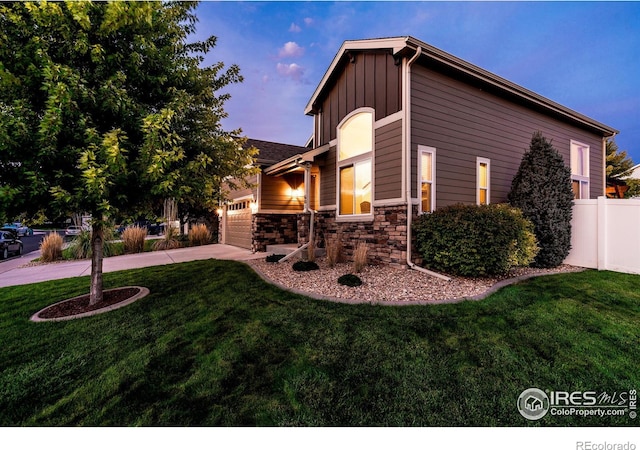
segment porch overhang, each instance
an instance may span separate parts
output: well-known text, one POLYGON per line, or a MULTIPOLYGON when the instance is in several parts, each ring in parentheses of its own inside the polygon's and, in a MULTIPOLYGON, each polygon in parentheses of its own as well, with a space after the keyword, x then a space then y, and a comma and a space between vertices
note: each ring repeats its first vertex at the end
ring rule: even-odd
POLYGON ((297 172, 303 172, 305 164, 314 162, 316 156, 326 152, 329 150, 329 145, 324 145, 324 146, 302 153, 295 155, 277 163, 263 169, 263 173, 270 176, 281 176, 288 173, 297 172))

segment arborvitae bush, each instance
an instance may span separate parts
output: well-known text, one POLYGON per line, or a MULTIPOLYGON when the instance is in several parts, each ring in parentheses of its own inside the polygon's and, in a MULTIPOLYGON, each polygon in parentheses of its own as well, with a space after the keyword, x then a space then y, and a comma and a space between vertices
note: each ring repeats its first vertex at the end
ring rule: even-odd
POLYGON ((438 209, 434 212, 420 216, 413 226, 417 247, 427 267, 450 274, 474 277, 497 275, 507 273, 513 266, 526 266, 532 261, 538 251, 531 222, 525 219, 520 211, 507 205, 496 204, 483 206, 458 204, 438 209))
POLYGON ((511 190, 507 197, 511 205, 520 209, 525 217, 532 222, 540 250, 532 264, 533 266, 546 268, 559 266, 567 256, 571 248, 571 232, 572 204, 574 197, 571 184, 571 172, 562 157, 552 145, 540 132, 535 132, 532 138, 530 148, 524 155, 518 171, 512 182, 511 190))
POLYGON ((296 271, 305 271, 318 270, 319 266, 314 262, 308 261, 296 261, 292 266, 293 270, 296 271))
POLYGON ((357 275, 351 274, 345 274, 338 278, 338 282, 339 284, 351 287, 356 287, 362 285, 362 281, 357 275))

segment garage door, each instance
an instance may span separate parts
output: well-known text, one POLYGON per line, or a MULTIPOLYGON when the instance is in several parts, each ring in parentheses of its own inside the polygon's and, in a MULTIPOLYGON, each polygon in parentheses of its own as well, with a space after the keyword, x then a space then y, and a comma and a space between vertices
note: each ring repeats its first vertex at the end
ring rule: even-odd
POLYGON ((252 218, 250 205, 250 201, 240 201, 227 206, 225 242, 227 244, 249 249, 251 249, 251 226, 252 218))

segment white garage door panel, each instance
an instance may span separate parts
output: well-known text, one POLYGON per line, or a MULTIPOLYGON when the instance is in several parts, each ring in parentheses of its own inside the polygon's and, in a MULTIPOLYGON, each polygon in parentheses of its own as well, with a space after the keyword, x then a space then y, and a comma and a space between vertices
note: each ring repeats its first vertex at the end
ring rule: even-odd
POLYGON ((231 210, 227 211, 226 224, 226 243, 232 245, 244 248, 251 249, 251 222, 252 217, 250 208, 243 208, 245 209, 231 210))

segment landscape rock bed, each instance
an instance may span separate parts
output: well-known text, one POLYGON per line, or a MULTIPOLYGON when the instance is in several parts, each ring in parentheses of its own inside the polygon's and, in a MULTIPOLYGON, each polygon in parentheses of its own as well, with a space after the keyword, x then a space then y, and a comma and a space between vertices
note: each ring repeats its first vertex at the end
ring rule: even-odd
POLYGON ((511 278, 580 271, 585 269, 564 265, 551 269, 520 268, 512 270, 507 276, 487 278, 475 278, 451 277, 451 281, 446 281, 415 270, 401 269, 383 265, 375 266, 370 265, 357 275, 362 279, 363 285, 356 287, 341 286, 337 281, 340 276, 352 272, 352 263, 341 263, 332 268, 327 265, 325 258, 320 258, 316 261, 321 270, 300 273, 292 270, 290 261, 283 263, 268 263, 264 260, 254 260, 250 264, 267 279, 285 288, 319 297, 327 297, 348 302, 370 302, 374 303, 389 302, 439 302, 474 297, 485 293, 498 283, 511 278))

